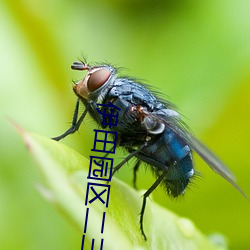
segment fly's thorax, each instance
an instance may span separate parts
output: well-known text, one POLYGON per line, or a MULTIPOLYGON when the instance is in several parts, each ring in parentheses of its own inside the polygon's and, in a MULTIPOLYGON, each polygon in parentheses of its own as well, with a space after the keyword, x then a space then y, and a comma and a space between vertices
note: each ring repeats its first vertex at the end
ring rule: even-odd
POLYGON ((165 123, 174 119, 175 120, 180 119, 180 117, 179 113, 173 110, 164 108, 163 109, 155 111, 156 112, 150 112, 144 111, 140 113, 144 113, 144 116, 141 123, 142 127, 151 134, 160 134, 164 131, 165 127, 165 123))
POLYGON ((76 83, 73 89, 76 95, 82 99, 88 100, 93 100, 97 102, 97 103, 101 103, 105 96, 107 92, 109 87, 115 80, 117 76, 114 68, 108 65, 89 67, 85 64, 83 68, 82 66, 82 70, 88 70, 87 74, 86 75, 83 79, 76 83))
POLYGON ((161 122, 160 122, 153 117, 151 116, 146 116, 142 122, 141 125, 142 123, 142 125, 146 130, 147 131, 151 134, 160 134, 164 131, 165 127, 165 125, 161 122))

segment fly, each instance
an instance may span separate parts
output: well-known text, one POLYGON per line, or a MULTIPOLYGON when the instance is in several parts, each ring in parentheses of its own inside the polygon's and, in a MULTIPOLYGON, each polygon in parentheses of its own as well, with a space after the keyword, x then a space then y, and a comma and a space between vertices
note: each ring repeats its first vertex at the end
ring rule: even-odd
POLYGON ((113 169, 112 176, 129 160, 134 157, 137 159, 134 168, 134 186, 136 179, 136 172, 141 164, 145 163, 150 166, 157 178, 150 188, 144 193, 140 217, 140 229, 145 240, 146 240, 146 235, 143 228, 143 218, 146 205, 146 199, 155 189, 159 184, 163 185, 170 196, 175 197, 183 194, 195 173, 194 164, 192 157, 192 151, 194 151, 216 172, 229 182, 240 192, 246 197, 244 193, 236 183, 236 179, 232 173, 222 161, 202 143, 198 140, 190 133, 181 119, 180 114, 175 110, 175 106, 168 101, 159 98, 145 85, 127 77, 118 77, 116 69, 110 65, 106 64, 91 66, 83 62, 74 62, 71 68, 74 70, 80 70, 87 71, 86 76, 74 85, 73 90, 78 98, 75 109, 71 127, 63 134, 52 139, 58 141, 78 130, 87 113, 89 113, 95 121, 105 129, 117 132, 117 136, 118 146, 125 148, 128 153, 124 160, 113 169), (112 103, 120 109, 117 126, 110 128, 105 125, 101 125, 101 116, 97 111, 97 104, 105 104, 112 103), (85 110, 78 118, 80 101, 85 105, 85 110))

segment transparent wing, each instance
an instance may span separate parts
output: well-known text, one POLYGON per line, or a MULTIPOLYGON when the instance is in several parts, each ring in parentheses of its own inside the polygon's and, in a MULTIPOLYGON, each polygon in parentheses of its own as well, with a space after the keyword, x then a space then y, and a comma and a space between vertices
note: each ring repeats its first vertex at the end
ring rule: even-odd
POLYGON ((211 168, 213 170, 220 175, 230 183, 244 196, 248 198, 241 188, 237 185, 235 176, 233 174, 225 164, 209 149, 201 142, 191 134, 184 123, 180 119, 177 115, 170 115, 171 113, 167 110, 163 110, 163 111, 149 115, 155 118, 154 119, 168 127, 172 130, 183 140, 189 145, 191 149, 197 153, 211 168))
POLYGON ((227 166, 209 149, 201 142, 191 134, 190 135, 189 131, 177 123, 170 123, 169 126, 172 130, 176 133, 197 153, 214 171, 220 175, 235 187, 241 194, 247 198, 248 198, 241 188, 237 185, 235 176, 233 174, 227 166))

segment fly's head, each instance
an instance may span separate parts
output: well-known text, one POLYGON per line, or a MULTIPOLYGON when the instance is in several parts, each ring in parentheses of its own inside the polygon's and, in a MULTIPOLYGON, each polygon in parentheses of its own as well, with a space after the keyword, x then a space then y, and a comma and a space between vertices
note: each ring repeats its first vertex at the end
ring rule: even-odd
POLYGON ((89 66, 88 64, 81 62, 74 62, 71 67, 72 69, 77 70, 86 70, 87 72, 86 76, 83 79, 76 83, 73 89, 76 95, 83 99, 87 100, 91 99, 90 95, 98 97, 99 95, 103 95, 103 89, 112 82, 113 79, 116 75, 115 69, 112 67, 108 65, 93 66, 89 66))

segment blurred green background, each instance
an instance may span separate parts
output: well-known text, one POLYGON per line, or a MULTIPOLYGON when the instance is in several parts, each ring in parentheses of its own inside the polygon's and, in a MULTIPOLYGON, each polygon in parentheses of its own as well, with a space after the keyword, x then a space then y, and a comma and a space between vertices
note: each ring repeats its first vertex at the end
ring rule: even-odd
MULTIPOLYGON (((0 1, 0 8, 0 136, 0 249, 80 249, 81 237, 67 221, 35 191, 35 184, 39 183, 40 177, 18 134, 8 120, 8 116, 26 129, 50 137, 59 135, 69 127, 76 99, 72 91, 72 80, 80 79, 83 75, 70 69, 71 63, 82 55, 86 56, 89 62, 107 61, 118 66, 125 66, 124 74, 144 79, 167 96, 177 105, 194 133, 225 161, 236 175, 240 185, 250 197, 249 175, 250 105, 250 1, 244 0, 176 1, 116 0, 77 1, 41 0, 35 1, 0 1)), ((209 169, 201 160, 196 157, 196 167, 203 177, 196 179, 184 197, 174 201, 167 196, 160 187, 153 195, 154 200, 182 216, 190 218, 206 235, 217 231, 227 236, 230 243, 230 249, 250 249, 250 202, 245 199, 229 184, 209 169)), ((93 133, 93 123, 89 120, 83 124, 79 132, 62 141, 89 158, 93 133)), ((142 168, 138 176, 138 187, 146 189, 154 180, 149 171, 142 168)), ((117 177, 132 185, 132 163, 119 170, 117 177)), ((122 152, 116 155, 118 161, 123 156, 122 152)))

